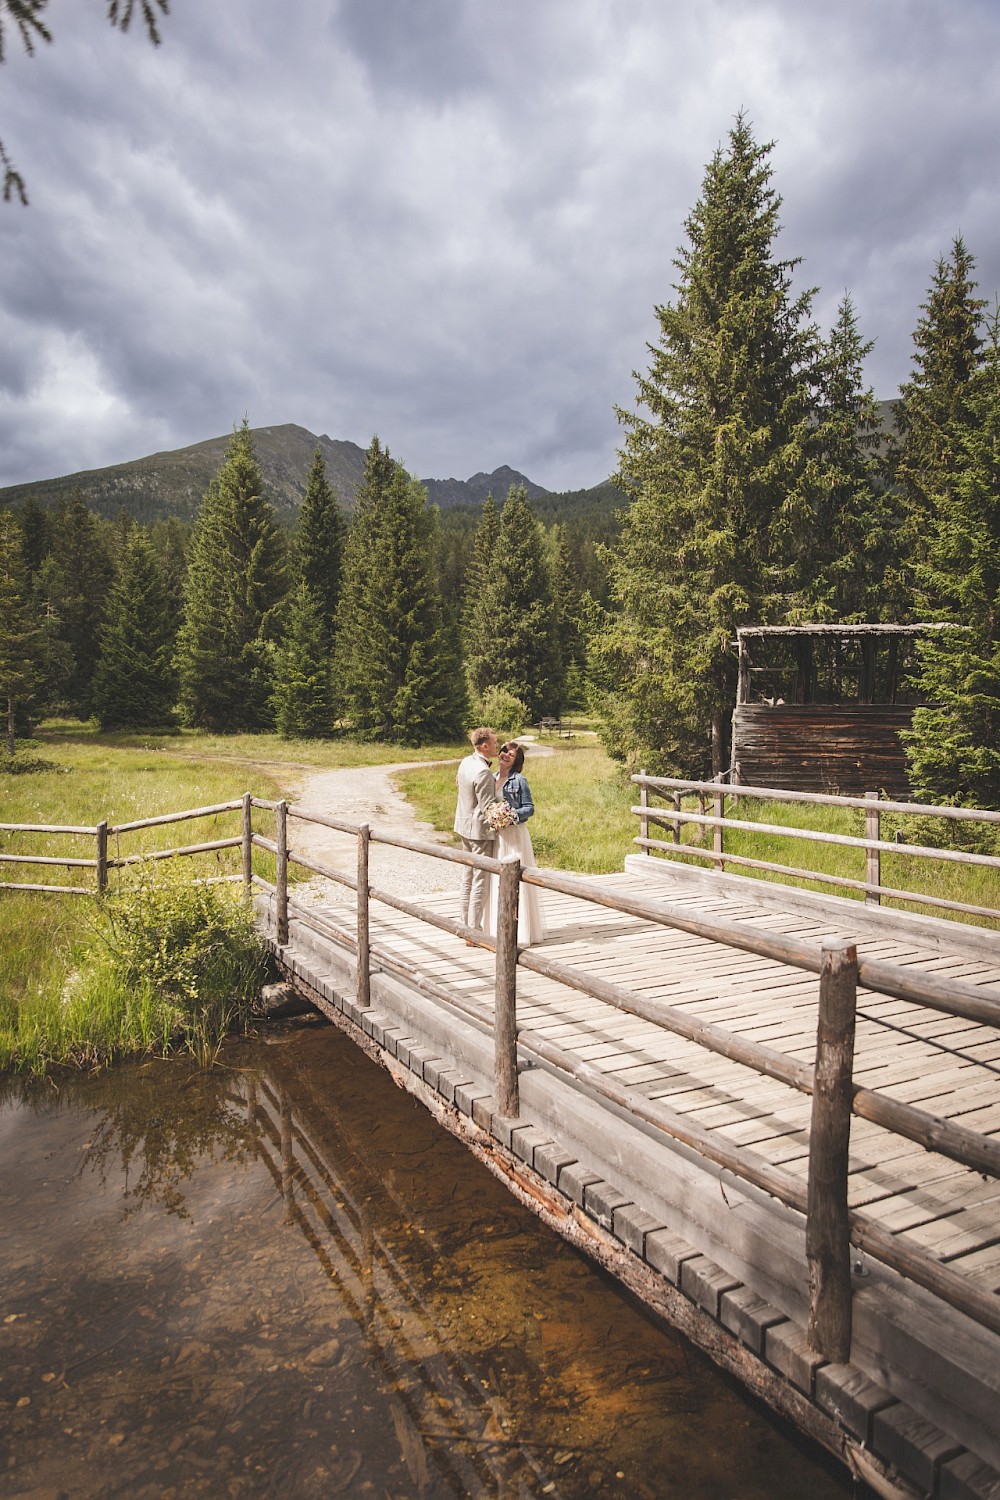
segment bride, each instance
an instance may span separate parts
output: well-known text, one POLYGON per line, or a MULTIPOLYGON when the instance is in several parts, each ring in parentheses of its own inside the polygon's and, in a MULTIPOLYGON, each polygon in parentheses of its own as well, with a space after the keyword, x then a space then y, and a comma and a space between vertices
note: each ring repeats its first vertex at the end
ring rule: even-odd
MULTIPOLYGON (((497 798, 506 801, 517 820, 512 826, 501 829, 498 836, 497 856, 501 861, 519 859, 523 868, 536 866, 531 838, 525 823, 535 812, 528 782, 521 772, 524 761, 524 748, 514 740, 499 746, 499 769, 496 775, 497 798)), ((540 942, 546 938, 547 930, 539 888, 520 882, 519 889, 518 926, 517 941, 522 945, 540 942)), ((500 880, 493 876, 490 883, 489 933, 495 934, 500 880)))

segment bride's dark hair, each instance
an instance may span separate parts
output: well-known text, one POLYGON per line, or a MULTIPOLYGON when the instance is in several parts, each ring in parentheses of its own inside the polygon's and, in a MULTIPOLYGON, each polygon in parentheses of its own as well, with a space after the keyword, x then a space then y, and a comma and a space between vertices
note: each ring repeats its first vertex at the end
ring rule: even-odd
POLYGON ((515 739, 507 742, 503 748, 514 751, 514 760, 510 768, 510 773, 519 773, 523 767, 525 755, 524 749, 515 739))

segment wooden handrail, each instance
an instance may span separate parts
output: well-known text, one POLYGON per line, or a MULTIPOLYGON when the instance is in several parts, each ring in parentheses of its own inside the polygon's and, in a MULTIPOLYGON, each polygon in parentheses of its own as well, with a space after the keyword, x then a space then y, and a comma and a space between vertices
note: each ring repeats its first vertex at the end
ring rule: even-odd
MULTIPOLYGON (((747 797, 765 800, 807 803, 818 805, 854 808, 863 812, 871 810, 868 798, 828 793, 817 793, 726 783, 725 790, 733 797, 747 797)), ((1000 823, 1000 812, 991 810, 885 800, 879 800, 879 811, 916 816, 935 816, 950 820, 1000 823)), ((675 790, 710 793, 718 789, 718 782, 654 776, 642 772, 631 775, 630 781, 637 785, 675 790)))

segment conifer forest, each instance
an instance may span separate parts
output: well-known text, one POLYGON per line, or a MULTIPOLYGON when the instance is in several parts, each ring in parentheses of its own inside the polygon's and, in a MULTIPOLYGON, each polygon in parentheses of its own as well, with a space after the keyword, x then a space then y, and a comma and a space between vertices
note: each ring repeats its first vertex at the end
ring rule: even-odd
POLYGON ((139 526, 126 505, 114 522, 97 516, 77 493, 47 508, 31 498, 0 512, 0 685, 9 755, 41 715, 74 713, 115 731, 183 724, 218 731, 276 728, 283 737, 334 735, 409 744, 456 738, 476 720, 530 723, 572 712, 595 714, 609 751, 626 766, 691 777, 721 769, 737 684, 736 628, 751 625, 944 622, 961 627, 922 638, 911 670, 917 707, 907 746, 912 791, 921 799, 1000 807, 1000 319, 977 285, 974 249, 957 237, 929 269, 925 302, 914 311, 911 371, 892 406, 877 399, 862 373, 871 345, 846 294, 830 331, 818 328, 798 260, 779 256, 780 208, 768 145, 739 117, 708 165, 684 227, 633 392, 621 392, 619 466, 600 510, 531 500, 519 486, 471 508, 438 509, 376 436, 352 508, 334 491, 317 450, 294 526, 283 524, 269 499, 247 420, 235 427, 224 460, 191 525, 174 517, 139 526))

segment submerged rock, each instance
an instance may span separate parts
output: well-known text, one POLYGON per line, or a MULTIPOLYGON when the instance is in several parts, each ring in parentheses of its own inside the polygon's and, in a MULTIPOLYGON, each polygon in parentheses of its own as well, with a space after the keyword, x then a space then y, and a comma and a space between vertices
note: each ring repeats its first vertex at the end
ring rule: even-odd
POLYGON ((309 1012, 313 1007, 289 983, 279 982, 262 986, 256 1009, 266 1019, 284 1019, 309 1012))

